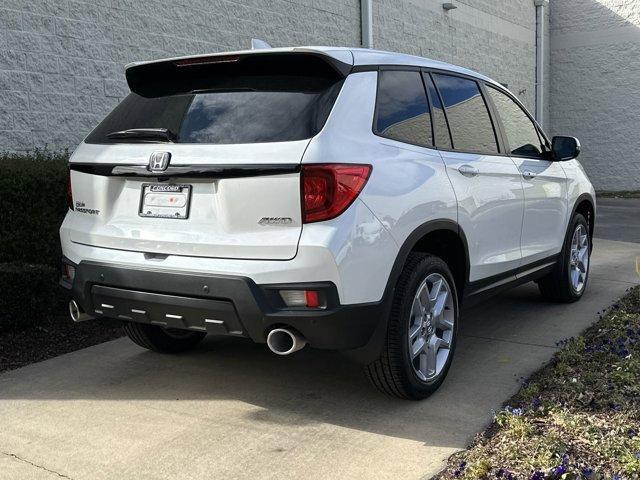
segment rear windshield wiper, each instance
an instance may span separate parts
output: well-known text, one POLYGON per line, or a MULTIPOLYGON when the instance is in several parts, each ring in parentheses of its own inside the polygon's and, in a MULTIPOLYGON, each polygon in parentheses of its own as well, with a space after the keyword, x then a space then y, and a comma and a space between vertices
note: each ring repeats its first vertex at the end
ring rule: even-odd
POLYGON ((175 142, 176 138, 175 134, 169 130, 164 128, 137 128, 133 129, 129 129, 120 131, 115 131, 107 134, 107 138, 112 139, 127 139, 150 140, 165 140, 169 142, 175 142))

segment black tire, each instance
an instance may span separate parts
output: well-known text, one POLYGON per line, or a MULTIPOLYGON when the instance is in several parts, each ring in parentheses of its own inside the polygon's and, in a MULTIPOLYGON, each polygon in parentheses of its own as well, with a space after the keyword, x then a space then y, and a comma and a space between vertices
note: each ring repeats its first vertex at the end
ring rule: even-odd
POLYGON ((401 398, 417 400, 424 399, 437 390, 444 380, 454 355, 459 322, 458 315, 458 299, 454 279, 446 263, 438 257, 428 254, 412 253, 408 258, 395 289, 392 306, 388 321, 385 344, 379 358, 365 367, 365 373, 373 385, 384 393, 401 398), (454 323, 448 358, 440 373, 434 378, 428 381, 419 378, 410 359, 409 342, 410 313, 414 299, 422 282, 432 273, 438 273, 446 280, 453 300, 452 305, 454 323))
POLYGON ((207 334, 203 332, 192 332, 184 330, 166 330, 160 326, 133 322, 126 322, 123 326, 124 330, 127 335, 133 342, 142 347, 156 352, 165 353, 178 353, 193 349, 197 345, 198 345, 207 334))
POLYGON ((571 303, 579 300, 583 295, 586 290, 589 276, 591 245, 591 240, 588 222, 582 214, 576 213, 571 221, 558 262, 552 272, 538 281, 538 285, 540 292, 545 299, 559 303, 571 303), (578 292, 574 287, 570 278, 571 246, 573 235, 580 224, 587 233, 587 254, 589 259, 586 270, 586 277, 584 281, 584 285, 578 292))

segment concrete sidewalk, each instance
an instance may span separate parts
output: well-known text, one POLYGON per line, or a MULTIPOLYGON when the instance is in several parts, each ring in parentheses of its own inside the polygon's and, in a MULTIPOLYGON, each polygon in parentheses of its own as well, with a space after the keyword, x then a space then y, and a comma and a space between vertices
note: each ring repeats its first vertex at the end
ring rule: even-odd
POLYGON ((370 388, 357 366, 338 354, 307 349, 291 357, 280 358, 269 353, 265 347, 234 339, 208 339, 198 351, 173 358, 143 351, 124 338, 0 375, 0 478, 101 479, 307 478, 312 479, 343 478, 428 478, 441 469, 450 453, 462 448, 491 420, 491 411, 518 390, 520 382, 551 357, 557 340, 575 335, 595 320, 597 313, 639 280, 635 272, 634 259, 640 252, 638 244, 597 239, 588 291, 581 302, 569 306, 544 303, 531 283, 466 312, 457 355, 447 381, 433 397, 421 403, 389 399, 370 388))

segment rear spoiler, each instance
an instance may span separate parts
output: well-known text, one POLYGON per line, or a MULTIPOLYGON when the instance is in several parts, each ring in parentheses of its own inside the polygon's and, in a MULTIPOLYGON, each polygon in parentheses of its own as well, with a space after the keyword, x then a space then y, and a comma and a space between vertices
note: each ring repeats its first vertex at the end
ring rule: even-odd
POLYGON ((296 88, 303 84, 305 91, 316 91, 345 78, 352 71, 352 65, 320 51, 306 50, 274 50, 272 51, 247 51, 234 53, 194 56, 131 64, 126 67, 126 79, 131 91, 144 97, 152 97, 221 89, 254 89, 268 83, 269 89, 290 89, 291 85, 286 78, 297 77, 296 88), (305 78, 306 82, 299 82, 300 77, 305 78))

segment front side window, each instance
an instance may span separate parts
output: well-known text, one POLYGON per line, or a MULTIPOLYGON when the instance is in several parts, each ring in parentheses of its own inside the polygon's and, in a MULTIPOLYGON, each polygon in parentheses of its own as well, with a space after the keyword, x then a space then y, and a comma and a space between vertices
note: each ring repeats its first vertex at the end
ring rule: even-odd
POLYGON ((384 137, 403 142, 425 146, 433 146, 431 119, 428 103, 420 71, 406 71, 384 70, 379 73, 378 93, 376 103, 376 118, 374 128, 375 133, 384 137))
POLYGON ((494 104, 501 119, 504 130, 509 147, 510 153, 514 155, 532 157, 540 157, 544 150, 541 144, 540 139, 536 128, 531 120, 521 107, 507 95, 494 88, 488 86, 487 91, 494 104))
POLYGON ((453 149, 462 151, 492 154, 498 152, 498 144, 487 106, 481 93, 477 82, 468 79, 455 76, 440 74, 433 74, 434 80, 442 98, 445 108, 453 142, 453 149))

